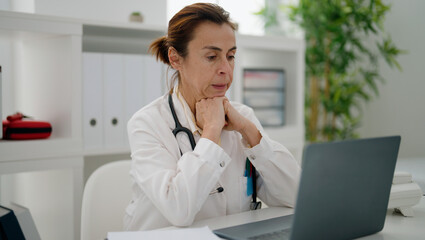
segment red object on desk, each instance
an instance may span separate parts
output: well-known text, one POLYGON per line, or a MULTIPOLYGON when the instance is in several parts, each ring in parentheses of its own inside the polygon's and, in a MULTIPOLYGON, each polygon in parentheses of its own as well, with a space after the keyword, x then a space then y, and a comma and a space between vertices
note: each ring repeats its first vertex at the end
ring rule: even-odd
POLYGON ((50 137, 52 131, 52 127, 50 123, 44 121, 22 120, 27 117, 20 113, 16 113, 16 114, 8 116, 7 120, 3 120, 3 139, 16 140, 42 139, 50 137))

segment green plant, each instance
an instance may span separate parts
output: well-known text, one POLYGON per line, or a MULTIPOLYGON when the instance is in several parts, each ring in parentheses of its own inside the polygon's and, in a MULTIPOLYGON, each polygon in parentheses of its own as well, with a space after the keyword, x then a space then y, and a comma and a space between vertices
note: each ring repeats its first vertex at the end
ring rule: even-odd
POLYGON ((300 0, 299 5, 289 7, 289 18, 296 23, 305 31, 306 51, 306 85, 305 112, 306 138, 309 142, 353 138, 357 137, 355 130, 359 126, 361 118, 361 103, 370 101, 372 97, 378 95, 379 82, 384 83, 383 79, 379 72, 378 60, 382 57, 390 67, 401 68, 395 57, 404 52, 395 46, 390 37, 384 30, 383 22, 385 14, 390 10, 390 6, 385 4, 380 0, 329 0, 325 1, 309 0, 300 0))
POLYGON ((274 8, 274 6, 270 6, 269 2, 267 1, 265 1, 265 6, 258 11, 253 14, 261 17, 264 23, 264 28, 268 28, 274 26, 278 26, 279 24, 279 22, 277 16, 277 9, 274 8))

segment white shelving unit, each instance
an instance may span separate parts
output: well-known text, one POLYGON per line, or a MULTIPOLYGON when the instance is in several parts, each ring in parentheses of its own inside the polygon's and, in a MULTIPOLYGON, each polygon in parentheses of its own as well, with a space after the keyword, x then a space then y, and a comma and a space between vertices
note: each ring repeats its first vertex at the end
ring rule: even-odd
MULTIPOLYGON (((52 122, 53 132, 49 140, 13 141, 0 140, 0 201, 15 200, 23 200, 22 204, 30 208, 45 209, 31 211, 43 239, 79 239, 81 199, 84 183, 84 168, 89 160, 97 157, 101 159, 113 155, 129 155, 130 151, 128 147, 106 148, 87 150, 84 146, 83 117, 83 88, 82 65, 84 52, 131 54, 147 54, 148 46, 152 40, 165 34, 165 29, 136 23, 120 24, 78 20, 66 18, 0 11, 0 65, 2 65, 3 95, 2 104, 3 116, 20 111, 37 119, 52 122), (12 175, 30 174, 36 171, 38 176, 51 171, 68 171, 72 174, 64 174, 67 180, 53 179, 58 183, 73 183, 65 186, 58 192, 51 192, 43 198, 54 199, 59 196, 68 196, 70 191, 73 199, 51 207, 49 201, 44 202, 39 199, 34 204, 31 197, 24 199, 16 194, 15 186, 8 185, 12 175), (61 209, 72 209, 72 216, 68 216, 72 226, 61 226, 63 220, 59 217, 68 214, 61 209), (39 220, 53 212, 58 217, 39 220)), ((272 138, 282 143, 300 160, 304 139, 304 120, 303 115, 304 101, 304 41, 277 37, 260 37, 237 35, 238 52, 234 75, 234 82, 229 95, 234 100, 242 102, 243 98, 242 76, 244 68, 285 68, 286 80, 286 93, 285 126, 277 128, 265 128, 272 138)), ((37 188, 29 183, 24 186, 37 188)))
POLYGON ((61 238, 68 235, 70 239, 78 239, 80 213, 83 184, 83 158, 81 154, 82 143, 81 120, 81 68, 80 64, 82 40, 82 31, 81 24, 63 19, 29 14, 5 12, 0 11, 0 51, 6 54, 1 54, 0 63, 3 68, 3 95, 2 104, 4 116, 20 111, 37 119, 49 121, 52 125, 53 131, 52 135, 48 140, 12 141, 0 140, 0 179, 1 187, 0 191, 1 201, 6 204, 10 201, 18 202, 30 208, 39 230, 46 239, 61 238), (71 183, 62 187, 56 192, 44 192, 43 189, 55 189, 54 184, 45 181, 53 181, 60 186, 63 183, 71 183), (60 179, 52 179, 47 172, 62 175, 60 179), (61 225, 64 216, 69 224, 61 225), (28 190, 20 193, 18 188, 28 190), (40 181, 35 182, 35 175, 40 181))
POLYGON ((81 42, 82 30, 79 24, 71 22, 59 21, 53 21, 47 17, 5 12, 0 12, 0 48, 9 54, 2 55, 0 60, 4 63, 3 70, 4 93, 3 106, 3 115, 11 114, 18 110, 28 115, 51 122, 53 130, 52 137, 46 140, 26 141, 0 141, 0 161, 8 161, 49 157, 70 156, 78 154, 81 148, 81 96, 80 92, 81 84, 80 78, 81 72, 80 62, 81 54, 81 42))
POLYGON ((248 68, 255 69, 283 69, 285 72, 285 125, 281 127, 265 127, 265 130, 271 138, 285 145, 300 162, 304 143, 304 53, 305 45, 303 40, 272 36, 263 37, 261 36, 255 36, 237 35, 237 64, 235 68, 234 75, 233 96, 236 101, 243 102, 243 70, 248 68))
POLYGON ((82 57, 84 51, 100 52, 106 49, 113 53, 147 53, 147 43, 165 32, 160 28, 135 23, 121 24, 111 24, 31 14, 0 11, 0 65, 2 65, 3 92, 1 104, 4 116, 20 111, 39 120, 50 121, 53 129, 50 139, 22 141, 0 140, 0 200, 3 205, 12 200, 30 208, 32 214, 42 238, 47 239, 79 239, 81 202, 84 183, 85 160, 87 156, 129 153, 129 147, 101 149, 89 152, 84 151, 83 130, 83 106, 82 57), (18 190, 27 191, 31 189, 32 194, 22 193, 18 190))

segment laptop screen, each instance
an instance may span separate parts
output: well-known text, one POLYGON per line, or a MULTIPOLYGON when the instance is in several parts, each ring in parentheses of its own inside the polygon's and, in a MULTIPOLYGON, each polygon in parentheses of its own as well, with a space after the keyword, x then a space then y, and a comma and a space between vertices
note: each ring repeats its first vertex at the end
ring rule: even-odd
POLYGON ((400 136, 385 137, 312 144, 306 146, 303 153, 302 172, 294 217, 290 217, 291 224, 287 224, 289 217, 283 217, 213 231, 218 235, 229 239, 247 239, 260 234, 267 235, 267 232, 280 231, 290 225, 290 239, 296 240, 301 239, 351 239, 375 233, 381 231, 384 225, 392 182, 400 143, 400 136))

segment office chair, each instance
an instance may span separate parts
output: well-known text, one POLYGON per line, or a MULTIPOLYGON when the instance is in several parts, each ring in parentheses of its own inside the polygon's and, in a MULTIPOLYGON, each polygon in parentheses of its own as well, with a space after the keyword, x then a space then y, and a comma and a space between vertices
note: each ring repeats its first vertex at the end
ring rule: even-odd
POLYGON ((94 171, 87 181, 84 190, 82 203, 81 226, 81 240, 92 240, 99 239, 104 240, 108 232, 119 231, 123 231, 123 219, 126 207, 130 202, 132 193, 129 172, 130 170, 131 160, 123 160, 105 164, 94 171))

